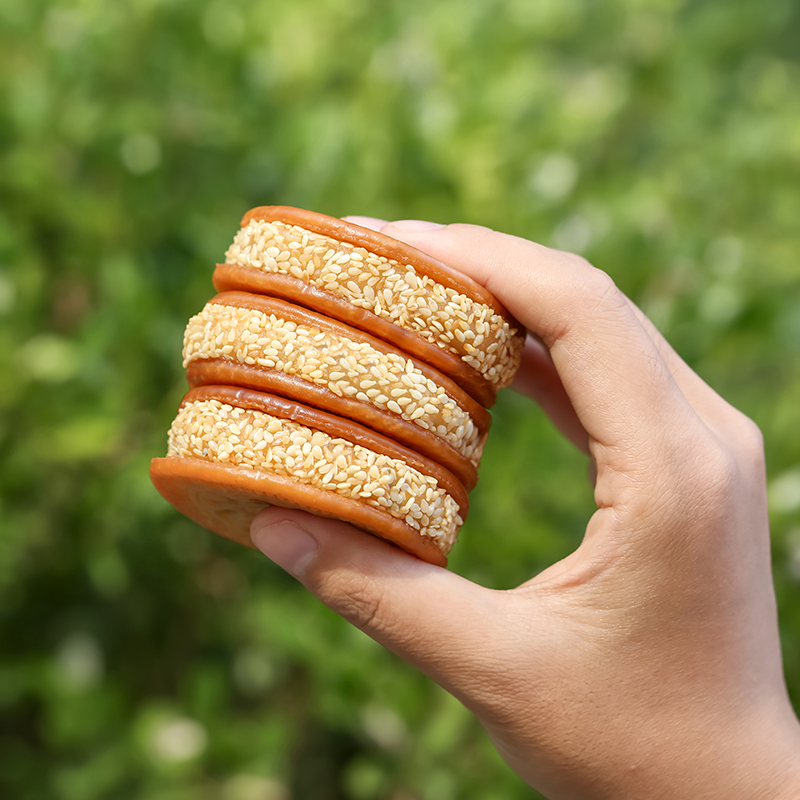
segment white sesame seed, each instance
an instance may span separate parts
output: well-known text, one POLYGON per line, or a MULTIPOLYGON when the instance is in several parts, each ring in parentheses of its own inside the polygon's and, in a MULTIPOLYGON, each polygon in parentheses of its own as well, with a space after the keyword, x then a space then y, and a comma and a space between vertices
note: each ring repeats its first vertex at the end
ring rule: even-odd
POLYGON ((274 272, 285 270, 296 277, 295 266, 307 273, 305 279, 325 290, 347 297, 350 301, 413 331, 434 344, 465 359, 498 388, 509 383, 518 365, 523 337, 512 333, 509 324, 491 308, 452 289, 439 285, 426 276, 416 275, 412 268, 401 265, 394 259, 386 259, 332 239, 285 223, 253 220, 238 232, 226 255, 227 262, 274 272), (356 259, 364 266, 358 281, 350 279, 341 282, 338 276, 342 271, 341 263, 356 259), (467 359, 466 346, 470 341, 482 349, 493 344, 498 345, 488 358, 477 358, 477 362, 467 359), (314 270, 310 268, 322 252, 326 267, 314 270), (289 265, 290 251, 287 242, 301 243, 292 250, 289 265), (373 301, 367 287, 376 293, 373 301), (376 288, 380 282, 380 298, 376 288))
POLYGON ((187 402, 180 410, 170 431, 169 455, 202 459, 224 463, 232 462, 288 476, 305 483, 329 490, 333 488, 349 497, 360 497, 366 503, 386 510, 398 519, 404 519, 423 535, 441 542, 443 548, 449 549, 462 522, 453 498, 437 486, 433 479, 418 472, 401 461, 380 455, 340 439, 332 439, 319 431, 314 432, 290 421, 271 417, 263 412, 235 408, 215 400, 187 402), (229 418, 240 420, 236 425, 238 430, 248 432, 248 441, 235 444, 231 443, 229 418), (284 444, 277 443, 269 447, 259 434, 271 429, 284 444), (299 459, 298 453, 313 441, 306 460, 299 459), (191 438, 199 443, 191 449, 187 448, 185 442, 191 438), (391 499, 384 488, 393 485, 391 499), (428 513, 425 502, 435 510, 433 514, 428 513), (330 478, 336 468, 339 473, 330 478))

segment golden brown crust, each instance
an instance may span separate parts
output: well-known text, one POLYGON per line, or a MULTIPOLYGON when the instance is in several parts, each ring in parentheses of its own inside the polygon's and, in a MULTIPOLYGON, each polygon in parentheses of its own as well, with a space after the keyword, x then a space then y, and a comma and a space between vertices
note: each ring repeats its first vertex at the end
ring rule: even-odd
MULTIPOLYGON (((362 330, 353 328, 310 309, 287 302, 278 298, 244 292, 225 292, 217 295, 209 302, 239 308, 246 308, 277 316, 307 327, 315 327, 332 333, 339 337, 367 343, 373 348, 383 354, 390 355, 397 353, 396 347, 362 330)), ((451 379, 409 353, 414 365, 424 376, 443 388, 446 393, 465 411, 469 414, 480 433, 487 433, 491 425, 491 415, 483 406, 451 379)))
POLYGON ((299 377, 276 370, 257 368, 220 360, 197 360, 187 366, 187 377, 191 388, 212 385, 227 385, 251 389, 261 392, 273 393, 354 421, 376 430, 385 435, 441 464, 459 478, 468 492, 477 484, 478 476, 476 466, 439 436, 423 429, 393 413, 354 399, 339 396, 324 387, 309 382, 299 377))
POLYGON ((184 358, 191 387, 170 432, 169 456, 152 461, 151 479, 163 496, 184 514, 217 533, 250 546, 249 525, 258 510, 272 504, 348 521, 432 563, 442 565, 468 510, 467 492, 477 482, 477 465, 498 388, 510 384, 526 332, 490 292, 466 276, 402 242, 343 220, 296 208, 275 206, 252 208, 213 278, 220 295, 210 302, 244 311, 209 307, 191 321, 184 358))
POLYGON ((229 264, 218 264, 213 275, 213 284, 218 292, 226 293, 235 291, 275 296, 311 309, 392 344, 395 350, 404 353, 450 377, 455 383, 487 409, 493 406, 496 400, 496 390, 476 370, 457 356, 444 350, 413 332, 353 304, 332 292, 311 285, 300 279, 285 274, 264 272, 255 268, 229 264))
POLYGON ((200 400, 216 400, 232 406, 259 411, 294 422, 312 429, 321 431, 335 438, 341 438, 385 456, 403 461, 415 470, 436 480, 439 486, 451 496, 459 507, 462 519, 466 517, 468 509, 468 496, 463 484, 450 472, 439 464, 388 438, 351 420, 335 416, 320 409, 309 407, 285 398, 234 386, 202 386, 190 390, 183 399, 181 405, 200 400))
MULTIPOLYGON (((200 356, 202 348, 194 347, 186 358, 187 376, 191 386, 214 384, 236 385, 277 394, 353 419, 386 435, 440 463, 456 474, 469 492, 477 483, 477 463, 492 420, 489 412, 453 381, 422 362, 411 359, 414 371, 442 390, 475 427, 477 436, 464 441, 470 450, 463 450, 456 440, 452 442, 433 431, 442 420, 429 419, 427 425, 421 425, 394 411, 365 401, 363 395, 347 397, 335 392, 320 382, 257 363, 252 358, 247 365, 235 353, 200 356)), ((398 356, 396 349, 379 339, 312 311, 277 298, 240 292, 227 292, 218 295, 206 306, 207 310, 219 306, 254 311, 277 320, 278 325, 288 321, 310 330, 318 330, 358 345, 368 345, 371 350, 397 362, 398 356)), ((360 359, 357 347, 353 356, 360 359)), ((266 327, 263 334, 269 335, 266 327)))
POLYGON ((415 270, 441 284, 490 307, 516 327, 520 327, 513 317, 491 293, 475 281, 412 246, 373 230, 328 215, 287 206, 260 206, 252 209, 245 214, 241 222, 242 228, 252 221, 277 221, 292 225, 363 248, 377 255, 414 265, 415 270))
POLYGON ((432 541, 425 539, 404 522, 383 511, 342 496, 293 481, 282 476, 205 462, 200 460, 168 456, 151 460, 150 478, 162 496, 183 514, 209 530, 253 548, 249 533, 250 522, 259 511, 270 505, 300 509, 322 516, 343 520, 393 543, 424 560, 440 566, 446 566, 447 558, 432 541))

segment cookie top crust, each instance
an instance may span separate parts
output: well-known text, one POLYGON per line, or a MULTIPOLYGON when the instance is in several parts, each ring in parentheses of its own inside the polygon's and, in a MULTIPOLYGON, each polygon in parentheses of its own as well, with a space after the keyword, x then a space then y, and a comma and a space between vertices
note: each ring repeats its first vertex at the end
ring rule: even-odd
MULTIPOLYGON (((485 405, 490 405, 497 390, 509 384, 518 367, 525 331, 490 293, 474 281, 412 247, 377 232, 324 215, 286 207, 261 207, 248 212, 226 256, 226 267, 249 269, 273 278, 299 282, 308 290, 297 289, 296 303, 313 302, 326 294, 336 299, 332 306, 319 309, 337 316, 336 303, 344 303, 408 332, 461 362, 487 387, 483 392, 470 391, 485 405)), ((374 330, 381 338, 393 338, 392 331, 374 330)), ((220 289, 243 288, 225 282, 220 289)), ((361 326, 358 318, 344 321, 361 326)), ((273 288, 269 282, 263 287, 266 292, 273 288)), ((432 364, 447 373, 441 363, 432 364)), ((461 384, 465 383, 462 376, 455 377, 461 384)))
POLYGON ((462 518, 466 517, 469 506, 468 495, 461 482, 447 469, 430 459, 386 436, 353 421, 281 396, 251 389, 221 385, 206 385, 190 389, 182 400, 179 410, 188 404, 199 401, 212 400, 238 408, 262 412, 268 415, 290 421, 337 439, 341 438, 381 455, 404 462, 411 468, 434 479, 456 502, 462 518))
POLYGON ((374 230, 334 217, 317 212, 286 206, 262 206, 251 209, 243 217, 240 224, 242 229, 252 222, 267 221, 279 222, 300 227, 311 233, 323 235, 340 242, 347 243, 389 260, 413 263, 417 272, 480 303, 490 306, 499 314, 516 324, 510 314, 490 292, 474 280, 412 246, 374 230))
POLYGON ((413 528, 419 535, 432 540, 446 553, 452 546, 462 522, 457 502, 434 478, 419 471, 402 459, 378 453, 365 446, 250 407, 240 407, 211 398, 190 400, 182 405, 170 431, 168 457, 193 458, 279 475, 290 480, 351 499, 385 512, 413 528))
POLYGON ((219 534, 250 546, 249 529, 252 518, 264 507, 272 505, 302 509, 323 516, 344 520, 391 542, 429 562, 443 566, 468 510, 468 498, 461 481, 439 464, 359 424, 278 396, 231 386, 208 386, 191 389, 184 398, 169 433, 168 456, 152 460, 150 475, 159 492, 185 515, 219 534))
MULTIPOLYGON (((197 361, 228 361, 248 369, 249 381, 261 380, 266 391, 276 391, 278 385, 272 375, 278 372, 299 379, 296 399, 316 405, 322 400, 311 392, 312 384, 332 392, 342 401, 350 399, 349 408, 355 416, 365 404, 383 412, 383 419, 404 420, 415 428, 441 438, 477 467, 490 420, 488 412, 449 379, 432 369, 397 353, 387 344, 363 332, 276 298, 232 292, 216 296, 187 326, 184 343, 184 366, 189 368, 190 383, 197 377, 197 361)), ((436 458, 436 442, 434 438, 430 457, 436 458)))

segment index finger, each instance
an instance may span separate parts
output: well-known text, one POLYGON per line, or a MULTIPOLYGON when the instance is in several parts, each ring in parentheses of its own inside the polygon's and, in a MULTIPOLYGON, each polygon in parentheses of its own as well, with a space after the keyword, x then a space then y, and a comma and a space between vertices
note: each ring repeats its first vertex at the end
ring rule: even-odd
POLYGON ((580 421, 594 443, 638 453, 670 437, 678 424, 684 430, 701 422, 675 381, 662 354, 631 305, 609 277, 578 256, 551 249, 523 239, 476 226, 458 224, 423 230, 401 225, 384 226, 382 232, 409 243, 472 277, 492 292, 527 328, 543 340, 580 421))

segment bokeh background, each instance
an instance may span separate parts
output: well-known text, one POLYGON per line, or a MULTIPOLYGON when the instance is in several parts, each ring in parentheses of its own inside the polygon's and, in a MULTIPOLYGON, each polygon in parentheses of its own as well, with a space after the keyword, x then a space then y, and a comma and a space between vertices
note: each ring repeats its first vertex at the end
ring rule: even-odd
MULTIPOLYGON (((204 800, 436 800, 536 797, 502 764, 469 714, 434 685, 334 616, 261 556, 215 537, 180 517, 150 488, 148 459, 165 451, 166 431, 185 388, 179 353, 184 323, 212 295, 211 274, 249 206, 279 202, 326 212, 475 222, 585 254, 642 304, 692 367, 763 427, 768 453, 775 568, 788 682, 795 702, 800 702, 800 7, 794 0, 152 0, 0 0, 0 796, 16 800, 204 800)), ((536 407, 510 391, 500 400, 471 514, 451 562, 453 569, 488 586, 511 587, 575 548, 593 506, 583 458, 562 442, 536 407)))

